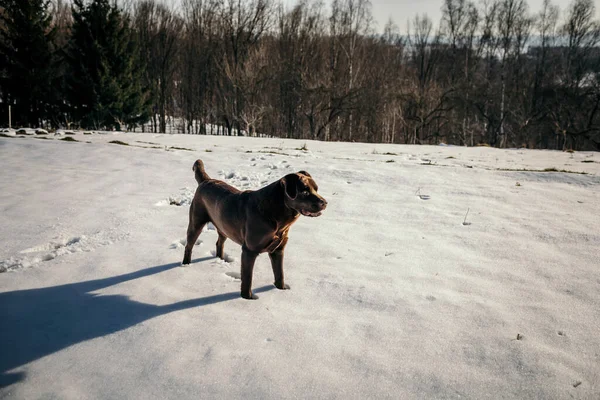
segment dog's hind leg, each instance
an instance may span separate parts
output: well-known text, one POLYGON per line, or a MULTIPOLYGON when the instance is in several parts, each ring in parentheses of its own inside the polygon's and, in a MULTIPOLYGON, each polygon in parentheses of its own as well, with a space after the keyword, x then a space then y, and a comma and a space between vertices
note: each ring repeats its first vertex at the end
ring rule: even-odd
POLYGON ((190 215, 188 228, 187 233, 187 242, 185 248, 184 257, 182 263, 182 265, 190 264, 191 260, 192 252, 194 246, 199 236, 207 222, 209 222, 209 218, 208 215, 204 209, 200 210, 195 210, 194 203, 190 208, 190 215))
POLYGON ((216 256, 221 259, 224 260, 224 254, 223 250, 224 246, 224 242, 226 241, 227 237, 220 232, 218 232, 218 239, 216 243, 216 256))

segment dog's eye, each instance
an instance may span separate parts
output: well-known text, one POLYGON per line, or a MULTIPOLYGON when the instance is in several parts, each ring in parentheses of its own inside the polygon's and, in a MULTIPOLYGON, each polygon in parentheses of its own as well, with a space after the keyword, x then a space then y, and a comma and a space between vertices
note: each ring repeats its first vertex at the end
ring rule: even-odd
POLYGON ((304 192, 303 190, 300 194, 303 196, 308 196, 310 194, 309 191, 305 190, 304 192))

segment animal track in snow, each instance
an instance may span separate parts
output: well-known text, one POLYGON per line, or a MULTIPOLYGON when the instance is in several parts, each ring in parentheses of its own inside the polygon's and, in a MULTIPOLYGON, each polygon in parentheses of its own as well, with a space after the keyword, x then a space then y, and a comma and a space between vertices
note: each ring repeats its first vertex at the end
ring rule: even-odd
POLYGON ((40 252, 49 251, 59 250, 61 248, 74 245, 81 241, 86 239, 85 235, 80 237, 73 237, 69 239, 65 239, 54 242, 50 242, 42 245, 36 246, 20 251, 20 254, 36 253, 40 252))
POLYGON ((194 196, 196 188, 185 187, 180 189, 180 193, 176 195, 172 195, 165 199, 158 201, 154 206, 165 206, 169 205, 180 206, 186 206, 190 205, 194 196))
POLYGON ((229 272, 225 272, 225 275, 233 279, 238 281, 241 280, 241 274, 240 272, 232 271, 227 271, 229 272))
POLYGON ((263 177, 261 173, 241 174, 237 171, 225 171, 221 170, 223 171, 219 171, 219 177, 231 185, 238 188, 243 189, 249 189, 254 190, 260 188, 260 184, 263 177))
MULTIPOLYGON (((184 248, 187 243, 187 239, 186 237, 173 241, 169 247, 171 249, 179 249, 184 248)), ((216 227, 210 222, 204 226, 202 232, 215 231, 216 231, 216 227)), ((203 243, 203 239, 202 241, 199 237, 196 242, 195 245, 202 245, 203 243)))
POLYGON ((64 238, 58 238, 47 243, 22 250, 19 254, 25 254, 25 256, 14 256, 0 261, 0 272, 3 272, 26 268, 70 254, 82 252, 89 252, 94 250, 98 247, 109 245, 117 241, 123 240, 129 235, 126 233, 105 232, 101 231, 90 235, 83 235, 64 238))
MULTIPOLYGON (((186 238, 182 238, 173 242, 172 243, 169 247, 171 249, 180 249, 184 248, 187 243, 187 239, 186 238)), ((204 244, 203 243, 203 241, 199 239, 198 239, 195 244, 196 246, 204 244)))

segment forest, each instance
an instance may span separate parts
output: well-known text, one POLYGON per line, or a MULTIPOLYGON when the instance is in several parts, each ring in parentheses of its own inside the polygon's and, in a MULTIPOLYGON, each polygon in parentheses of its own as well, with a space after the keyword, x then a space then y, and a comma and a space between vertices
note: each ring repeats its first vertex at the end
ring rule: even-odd
POLYGON ((407 16, 407 28, 402 32, 392 19, 379 29, 374 22, 369 0, 301 0, 291 6, 275 0, 182 0, 176 3, 153 0, 0 0, 0 126, 7 126, 10 105, 12 126, 59 128, 256 136, 357 142, 539 148, 565 150, 600 150, 600 24, 593 0, 574 0, 562 10, 550 0, 545 0, 540 9, 530 9, 526 0, 440 0, 442 19, 434 22, 428 15, 407 16))

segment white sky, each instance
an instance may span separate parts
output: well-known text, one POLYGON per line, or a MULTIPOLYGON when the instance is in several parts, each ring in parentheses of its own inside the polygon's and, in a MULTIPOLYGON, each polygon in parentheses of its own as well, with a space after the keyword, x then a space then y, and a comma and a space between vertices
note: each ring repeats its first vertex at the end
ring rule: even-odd
MULTIPOLYGON (((378 24, 378 31, 381 31, 389 18, 392 18, 396 24, 400 27, 402 33, 405 33, 407 20, 412 20, 417 13, 422 14, 426 12, 436 25, 440 19, 442 14, 441 9, 443 4, 443 0, 371 0, 373 14, 374 18, 378 24)), ((543 0, 528 0, 529 10, 533 13, 537 13, 541 8, 543 0)), ((566 9, 571 2, 570 0, 553 0, 552 3, 559 6, 562 15, 562 11, 566 9)), ((597 15, 600 8, 600 0, 595 0, 597 15)), ((480 2, 475 0, 475 5, 480 2)))
MULTIPOLYGON (((407 24, 407 20, 412 20, 417 13, 421 14, 427 13, 437 26, 442 14, 441 11, 443 0, 371 0, 373 16, 377 25, 377 31, 381 32, 390 17, 400 28, 401 33, 405 33, 407 24)), ((544 0, 528 0, 529 9, 531 13, 538 13, 544 0)), ((562 18, 563 12, 572 0, 553 0, 552 3, 559 6, 562 18)), ((596 4, 596 16, 600 11, 600 0, 594 0, 596 4)), ((291 5, 295 4, 297 0, 283 0, 286 4, 291 5)), ((327 0, 324 0, 326 4, 331 2, 327 0)), ((477 5, 480 0, 474 0, 477 5)))

